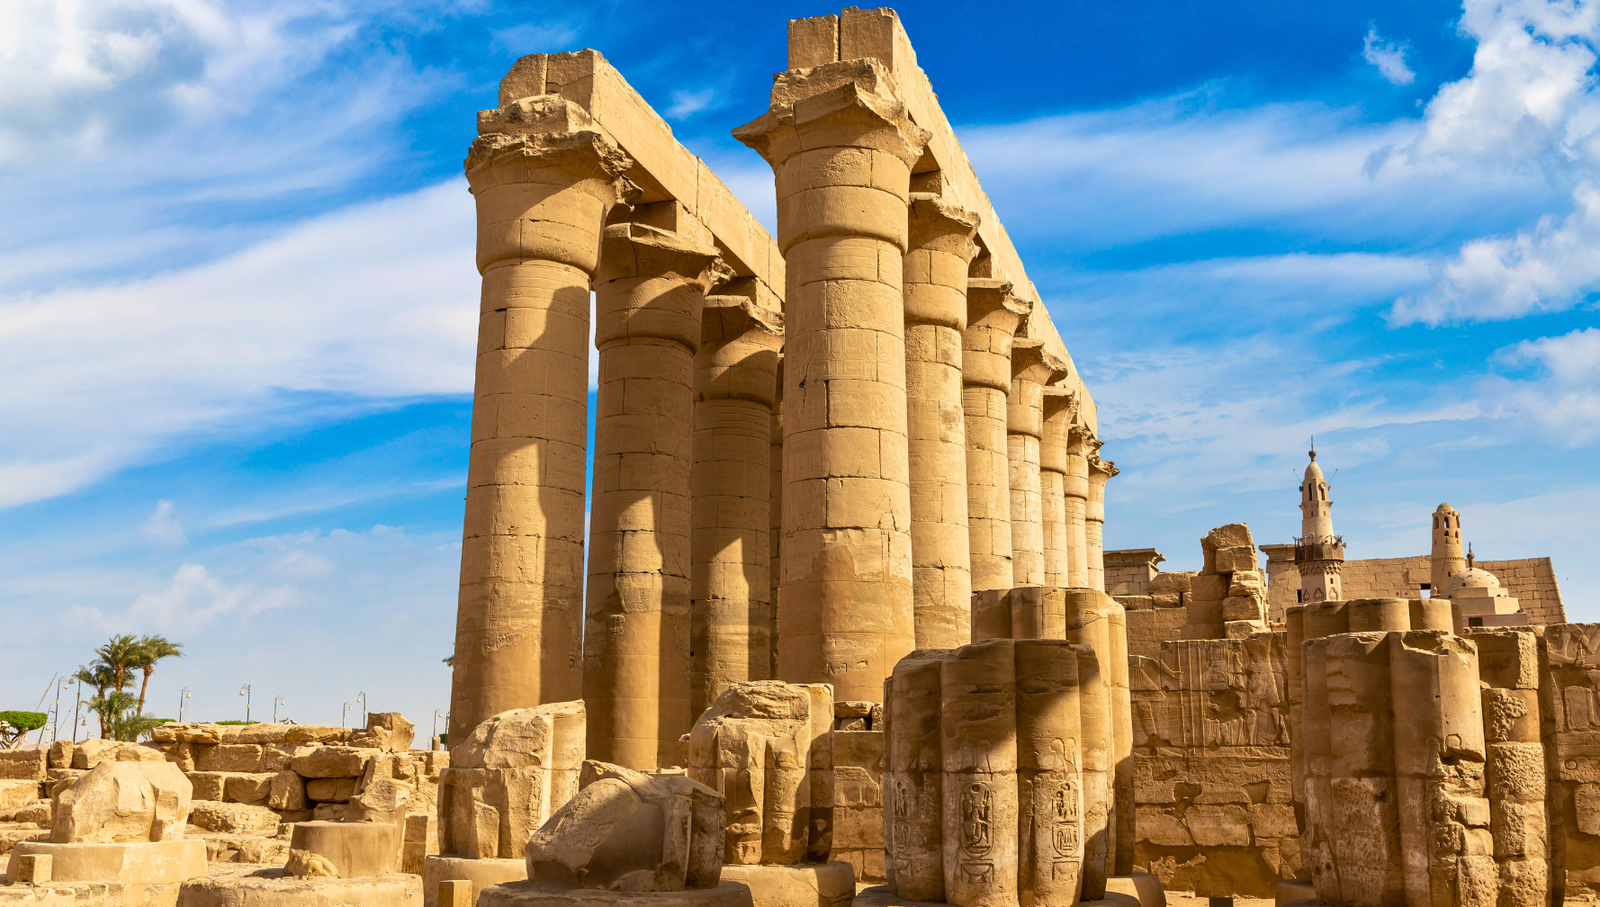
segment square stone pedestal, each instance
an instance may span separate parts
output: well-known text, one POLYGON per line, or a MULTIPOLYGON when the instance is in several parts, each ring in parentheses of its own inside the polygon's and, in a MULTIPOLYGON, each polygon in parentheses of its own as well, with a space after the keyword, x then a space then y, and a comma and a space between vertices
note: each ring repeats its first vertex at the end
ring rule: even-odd
POLYGON ((668 892, 624 892, 590 889, 551 891, 537 889, 529 882, 523 881, 492 886, 484 889, 476 901, 476 907, 753 907, 750 889, 742 884, 725 882, 717 888, 668 892))
POLYGON ((522 859, 496 858, 477 859, 450 855, 429 855, 424 858, 422 877, 425 907, 438 907, 438 888, 440 881, 465 880, 472 884, 472 901, 475 905, 482 890, 491 886, 512 882, 525 881, 527 877, 526 861, 522 859))
POLYGON ((181 839, 172 841, 109 843, 73 843, 63 844, 35 841, 19 842, 13 849, 6 876, 8 882, 15 882, 21 858, 28 855, 49 855, 52 859, 51 883, 97 882, 121 885, 143 885, 180 882, 207 875, 205 843, 197 839, 181 839))
POLYGON ((266 874, 229 878, 211 878, 188 882, 182 886, 176 907, 422 907, 421 881, 416 875, 394 874, 368 878, 300 878, 282 875, 279 869, 266 874))
POLYGON ((741 884, 750 889, 753 907, 849 907, 856 893, 854 870, 851 864, 839 860, 820 864, 774 865, 723 865, 720 877, 723 885, 741 884))
POLYGON ((323 857, 332 862, 341 879, 369 878, 394 873, 398 870, 401 826, 395 824, 328 821, 309 821, 294 823, 290 850, 305 850, 323 857))

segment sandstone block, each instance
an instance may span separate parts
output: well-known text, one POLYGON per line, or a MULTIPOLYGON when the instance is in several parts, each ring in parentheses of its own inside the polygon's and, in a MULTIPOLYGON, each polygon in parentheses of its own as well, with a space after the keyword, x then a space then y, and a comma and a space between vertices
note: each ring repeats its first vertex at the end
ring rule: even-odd
POLYGON ((193 824, 205 830, 219 833, 276 835, 281 817, 276 812, 264 806, 248 804, 207 801, 195 801, 188 820, 193 824))
POLYGON ((290 766, 297 774, 309 779, 342 778, 354 778, 363 775, 370 752, 353 747, 338 745, 312 745, 299 748, 292 758, 290 766))
POLYGON ((319 821, 345 821, 348 816, 348 803, 317 803, 312 813, 312 819, 319 821))
POLYGON ((1190 592, 1192 581, 1197 574, 1193 570, 1183 572, 1161 572, 1152 577, 1149 583, 1149 591, 1152 596, 1171 594, 1185 594, 1190 592))
POLYGON ((28 805, 41 798, 42 792, 42 786, 40 781, 32 780, 0 780, 0 812, 12 810, 28 805))
POLYGON ((1227 593, 1229 585, 1227 577, 1215 575, 1200 574, 1193 578, 1190 594, 1194 600, 1205 602, 1219 602, 1228 597, 1227 593))
POLYGON ((357 778, 351 777, 315 777, 305 783, 305 794, 308 799, 319 803, 338 802, 347 802, 353 797, 357 778))
POLYGON ((45 780, 48 769, 49 752, 45 750, 9 750, 0 752, 0 780, 24 780, 41 781, 45 780))
POLYGON ((53 857, 48 854, 29 854, 18 856, 17 861, 17 867, 14 873, 14 882, 21 884, 43 885, 52 881, 52 865, 53 857))
POLYGON ((398 752, 410 749, 414 736, 414 725, 398 712, 373 712, 368 714, 368 726, 352 735, 349 742, 351 746, 377 749, 387 752, 398 752))
POLYGON ((1185 811, 1184 824, 1198 845, 1204 847, 1232 846, 1239 847, 1248 846, 1251 842, 1251 831, 1248 814, 1243 807, 1227 805, 1208 806, 1196 805, 1185 811))
POLYGON ((69 739, 61 739, 53 742, 48 751, 47 760, 47 768, 70 768, 76 746, 75 742, 69 739))
POLYGON ((399 827, 391 823, 329 822, 315 821, 298 823, 294 827, 290 844, 291 851, 303 851, 323 857, 331 863, 340 878, 365 878, 384 875, 396 871, 399 852, 399 827))
POLYGON ((267 805, 274 810, 301 810, 310 808, 304 779, 292 770, 282 770, 273 775, 268 794, 267 805))
POLYGON ((1254 551, 1254 544, 1247 525, 1242 523, 1234 523, 1213 529, 1202 541, 1203 546, 1208 546, 1214 549, 1219 550, 1226 548, 1243 548, 1254 551))
POLYGON ((185 775, 191 781, 192 791, 192 799, 196 800, 221 801, 225 799, 226 782, 232 773, 214 772, 192 772, 185 775))
POLYGON ((264 804, 268 798, 276 773, 245 773, 230 775, 224 783, 224 801, 248 804, 264 804))
POLYGON ((191 803, 191 784, 176 767, 167 762, 129 761, 108 761, 99 764, 61 793, 53 818, 51 841, 58 844, 168 841, 181 839, 191 803))
POLYGON ((341 727, 309 725, 294 725, 289 727, 284 736, 284 742, 294 744, 343 744, 349 741, 353 735, 353 729, 341 727))
POLYGON ((725 801, 718 793, 684 776, 644 774, 604 763, 587 762, 596 779, 576 795, 530 838, 526 847, 528 878, 537 886, 558 890, 594 888, 636 892, 716 888, 718 884, 723 850, 725 801))
POLYGON ((1259 621, 1264 620, 1264 602, 1259 598, 1252 596, 1229 596, 1222 601, 1222 616, 1225 621, 1259 621))
POLYGON ((1184 603, 1184 595, 1180 593, 1159 593, 1151 595, 1152 603, 1154 608, 1175 608, 1182 607, 1184 603))
POLYGON ((1299 832, 1294 813, 1292 804, 1282 803, 1259 803, 1248 806, 1251 833, 1258 839, 1269 837, 1281 837, 1285 838, 1298 836, 1299 832))
POLYGON ((1264 597, 1265 587, 1261 574, 1253 572, 1237 572, 1230 575, 1229 596, 1243 596, 1264 597))
POLYGON ((1156 607, 1155 596, 1120 595, 1115 598, 1128 610, 1151 610, 1156 607))
POLYGON ((219 744, 221 745, 197 747, 195 751, 195 766, 198 771, 252 773, 261 771, 263 746, 251 744, 219 744))
POLYGON ((1255 633, 1263 631, 1265 627, 1260 621, 1250 620, 1236 620, 1224 622, 1224 639, 1247 639, 1255 633))
POLYGON ((1229 547, 1219 547, 1216 552, 1216 573, 1221 574, 1246 573, 1254 573, 1259 570, 1259 562, 1255 548, 1247 546, 1231 546, 1229 547))

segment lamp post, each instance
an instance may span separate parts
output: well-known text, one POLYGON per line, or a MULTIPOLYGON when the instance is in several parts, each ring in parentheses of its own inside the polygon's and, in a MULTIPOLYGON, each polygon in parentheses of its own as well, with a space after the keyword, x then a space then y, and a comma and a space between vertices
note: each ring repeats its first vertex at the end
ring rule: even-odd
POLYGON ((182 688, 180 695, 180 707, 178 713, 178 721, 180 724, 183 720, 185 701, 192 696, 190 688, 182 688))
POLYGON ((278 706, 286 701, 280 696, 275 696, 273 703, 273 722, 278 723, 278 706))
POLYGON ((363 727, 367 726, 367 698, 364 691, 359 693, 356 702, 361 703, 363 714, 363 727))
POLYGON ((345 701, 343 705, 341 713, 341 727, 347 726, 347 716, 352 707, 351 702, 345 701))
POLYGON ((437 727, 438 721, 443 715, 442 710, 436 709, 433 714, 433 718, 432 737, 436 738, 438 736, 437 727))
POLYGON ((245 684, 238 693, 247 699, 246 709, 246 715, 245 720, 248 724, 250 719, 252 692, 251 684, 245 684))
POLYGON ((74 715, 73 730, 72 738, 75 745, 77 738, 77 730, 79 726, 79 710, 81 706, 82 690, 82 685, 78 683, 74 715))
POLYGON ((57 680, 56 684, 57 690, 52 711, 51 730, 52 743, 59 738, 60 698, 61 687, 65 685, 73 685, 74 679, 63 677, 57 680))

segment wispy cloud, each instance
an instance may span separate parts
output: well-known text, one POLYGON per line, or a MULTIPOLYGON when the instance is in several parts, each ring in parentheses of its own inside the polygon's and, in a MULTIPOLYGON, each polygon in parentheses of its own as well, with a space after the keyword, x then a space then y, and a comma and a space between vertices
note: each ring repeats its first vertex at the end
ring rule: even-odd
POLYGON ((471 200, 460 183, 453 181, 408 195, 349 208, 299 225, 274 239, 211 264, 122 284, 0 298, 0 383, 28 390, 0 398, 0 423, 16 427, 0 438, 0 506, 44 498, 81 487, 123 466, 142 461, 176 438, 293 419, 324 395, 347 400, 349 409, 423 395, 470 393, 477 312, 471 200))
POLYGON ((716 92, 712 88, 698 91, 679 90, 673 92, 671 104, 664 113, 667 118, 681 120, 709 108, 716 97, 716 92))
POLYGON ((1540 429, 1558 443, 1567 446, 1587 445, 1600 439, 1600 329, 1590 327, 1563 335, 1519 342, 1498 352, 1495 359, 1507 365, 1532 367, 1533 375, 1524 378, 1488 377, 1483 382, 1482 393, 1496 404, 1498 415, 1527 422, 1540 429))
POLYGON ((188 542, 181 522, 175 513, 175 506, 173 500, 160 500, 155 509, 139 530, 139 535, 155 546, 163 548, 180 548, 188 542))
POLYGON ((1383 38, 1378 32, 1375 26, 1370 26, 1363 43, 1363 59, 1375 67, 1383 78, 1395 85, 1408 85, 1414 82, 1415 74, 1407 64, 1405 59, 1407 48, 1383 38))

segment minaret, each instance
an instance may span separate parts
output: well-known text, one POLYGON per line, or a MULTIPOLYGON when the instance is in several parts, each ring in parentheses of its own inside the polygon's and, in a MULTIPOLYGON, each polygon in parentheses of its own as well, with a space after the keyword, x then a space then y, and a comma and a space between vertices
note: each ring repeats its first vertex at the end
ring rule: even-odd
POLYGON ((1330 487, 1316 461, 1314 441, 1301 487, 1302 535, 1296 542, 1295 561, 1301 580, 1301 602, 1308 604, 1321 601, 1342 600, 1341 571, 1344 553, 1342 539, 1334 535, 1331 517, 1330 487))
POLYGON ((1435 511, 1432 522, 1432 536, 1430 596, 1443 597, 1450 577, 1468 566, 1463 554, 1460 526, 1460 514, 1447 503, 1442 503, 1435 511))

